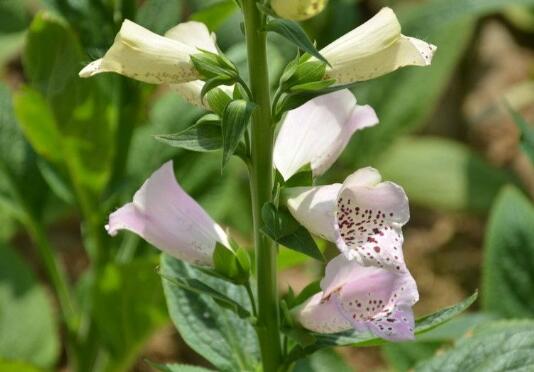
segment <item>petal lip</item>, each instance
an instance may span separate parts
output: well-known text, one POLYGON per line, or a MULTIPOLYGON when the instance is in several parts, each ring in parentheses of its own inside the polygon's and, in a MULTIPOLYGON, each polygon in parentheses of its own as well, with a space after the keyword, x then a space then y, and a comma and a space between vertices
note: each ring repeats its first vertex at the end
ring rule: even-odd
POLYGON ((168 161, 152 175, 135 194, 132 202, 125 205, 111 214, 106 229, 110 235, 115 236, 119 230, 129 230, 140 236, 159 249, 177 258, 199 265, 211 265, 213 251, 217 242, 229 248, 228 238, 220 226, 216 224, 202 208, 179 186, 174 176, 172 161, 168 161))
POLYGON ((389 181, 381 182, 381 177, 378 171, 370 167, 356 171, 346 179, 338 194, 334 228, 336 233, 335 242, 339 250, 350 260, 357 260, 361 265, 382 267, 397 271, 407 271, 402 250, 403 241, 402 226, 407 223, 410 217, 408 199, 403 189, 394 183, 389 181))
POLYGON ((310 164, 314 178, 320 176, 334 163, 350 141, 351 136, 357 131, 378 124, 378 119, 373 109, 369 105, 363 106, 357 105, 356 99, 347 88, 339 91, 317 97, 297 108, 288 112, 282 124, 275 142, 273 157, 274 164, 286 181, 304 166, 310 164))

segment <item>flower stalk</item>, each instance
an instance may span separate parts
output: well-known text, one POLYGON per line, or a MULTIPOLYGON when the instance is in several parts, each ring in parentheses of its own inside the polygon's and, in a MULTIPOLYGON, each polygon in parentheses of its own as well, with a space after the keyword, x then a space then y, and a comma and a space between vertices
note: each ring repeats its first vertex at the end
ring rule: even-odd
POLYGON ((244 0, 242 3, 244 18, 251 92, 253 101, 258 105, 252 117, 251 136, 251 162, 249 166, 256 258, 258 313, 257 330, 260 343, 261 353, 264 371, 277 371, 282 362, 281 342, 279 333, 280 325, 279 307, 277 287, 277 247, 268 237, 261 233, 260 228, 262 224, 261 211, 263 205, 272 200, 273 176, 273 167, 272 163, 274 135, 274 127, 272 119, 266 51, 266 33, 262 29, 264 17, 259 11, 255 0, 244 0))

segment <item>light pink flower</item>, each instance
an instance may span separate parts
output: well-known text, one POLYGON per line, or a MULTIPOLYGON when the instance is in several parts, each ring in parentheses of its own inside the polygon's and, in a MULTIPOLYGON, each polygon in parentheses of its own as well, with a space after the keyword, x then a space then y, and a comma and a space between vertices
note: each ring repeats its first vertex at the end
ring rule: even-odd
POLYGON ((416 283, 408 271, 397 272, 375 267, 364 267, 354 260, 350 261, 343 255, 339 255, 328 263, 324 277, 321 283, 322 292, 316 294, 294 311, 295 316, 302 326, 312 331, 320 333, 334 333, 348 330, 352 328, 359 332, 370 332, 379 337, 393 341, 414 340, 414 319, 412 307, 419 299, 416 283))
POLYGON ((109 216, 109 224, 105 226, 109 234, 113 236, 120 230, 124 229, 129 230, 140 236, 159 249, 175 257, 191 263, 202 265, 210 265, 212 261, 212 255, 217 242, 230 247, 226 234, 196 202, 184 191, 176 181, 171 160, 155 172, 151 176, 135 194, 132 202, 125 205, 109 216))
POLYGON ((352 135, 359 130, 376 125, 378 121, 375 111, 368 105, 362 106, 357 104, 354 96, 349 90, 345 89, 311 99, 303 105, 288 112, 282 124, 275 143, 273 158, 276 167, 286 181, 306 165, 310 165, 314 177, 321 175, 334 163, 349 142, 352 135))
POLYGON ((341 252, 350 260, 354 259, 364 266, 374 266, 400 271, 406 270, 402 250, 403 239, 402 226, 408 222, 410 216, 407 196, 401 187, 391 182, 381 182, 381 176, 375 168, 367 167, 354 172, 343 183, 324 186, 291 188, 285 191, 288 209, 297 220, 312 233, 335 243, 341 252))

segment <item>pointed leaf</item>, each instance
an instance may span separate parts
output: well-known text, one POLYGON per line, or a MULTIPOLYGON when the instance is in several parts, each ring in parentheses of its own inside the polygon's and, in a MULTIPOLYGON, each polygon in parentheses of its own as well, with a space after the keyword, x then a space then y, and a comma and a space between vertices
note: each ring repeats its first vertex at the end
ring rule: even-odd
POLYGON ((222 165, 224 167, 230 158, 235 152, 246 130, 256 104, 243 100, 234 100, 228 104, 224 112, 222 123, 223 145, 223 160, 222 165))
POLYGON ((175 134, 157 135, 155 137, 156 139, 173 147, 182 148, 193 151, 197 151, 201 152, 219 150, 222 146, 222 133, 220 123, 218 117, 212 114, 208 114, 202 118, 193 126, 175 134))
POLYGON ((271 31, 277 33, 291 42, 299 48, 325 63, 329 64, 327 60, 321 55, 302 28, 297 22, 285 19, 277 18, 273 18, 267 23, 265 27, 267 31, 271 31))

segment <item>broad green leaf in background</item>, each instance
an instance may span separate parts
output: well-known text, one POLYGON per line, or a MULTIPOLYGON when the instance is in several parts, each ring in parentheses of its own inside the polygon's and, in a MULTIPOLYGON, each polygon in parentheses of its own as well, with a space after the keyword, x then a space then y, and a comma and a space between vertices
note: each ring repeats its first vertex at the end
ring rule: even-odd
POLYGON ((254 103, 243 100, 234 100, 227 105, 224 112, 222 120, 223 157, 222 166, 224 167, 235 152, 247 129, 253 112, 255 107, 254 103))
POLYGON ((445 324, 417 337, 417 341, 412 342, 390 343, 382 346, 382 351, 389 364, 397 372, 404 371, 408 371, 418 363, 433 356, 438 349, 453 342, 462 337, 480 324, 494 320, 494 317, 487 314, 479 313, 468 313, 455 318, 445 324))
POLYGON ((175 0, 171 1, 167 0, 147 0, 142 3, 137 12, 136 18, 136 22, 146 28, 158 34, 163 34, 171 28, 177 25, 181 20, 183 4, 181 0, 175 0))
POLYGON ((181 364, 160 364, 149 362, 150 365, 159 371, 164 372, 214 372, 213 370, 200 367, 181 364))
POLYGON ((44 370, 27 363, 23 362, 15 361, 8 361, 2 360, 0 357, 0 371, 19 372, 44 372, 44 370))
POLYGON ((435 357, 418 365, 414 370, 418 372, 436 371, 445 372, 482 371, 486 372, 509 371, 515 370, 520 371, 531 371, 534 367, 534 322, 529 320, 516 320, 512 321, 498 321, 480 326, 457 342, 453 348, 446 352, 441 353, 435 357))
MULTIPOLYGON (((341 346, 374 346, 388 344, 386 340, 378 338, 369 333, 359 333, 355 331, 348 331, 331 334, 324 334, 310 333, 315 339, 315 343, 305 347, 297 346, 292 350, 288 356, 289 360, 297 360, 318 350, 326 347, 341 346)), ((474 294, 460 302, 450 307, 439 310, 434 313, 424 316, 416 320, 415 332, 416 336, 427 332, 449 321, 456 316, 460 314, 473 304, 479 293, 474 294)))
POLYGON ((24 361, 43 368, 51 368, 55 363, 59 355, 59 336, 52 306, 46 292, 36 281, 30 269, 15 253, 12 249, 2 244, 0 249, 0 359, 7 361, 24 361))
MULTIPOLYGON (((211 298, 204 295, 192 294, 179 288, 163 277, 163 285, 168 309, 172 320, 186 343, 215 366, 219 370, 224 372, 237 371, 256 371, 259 363, 259 351, 255 332, 252 326, 248 321, 241 319, 231 311, 221 307, 211 298)), ((162 255, 161 268, 164 276, 197 279, 238 302, 244 307, 250 310, 249 301, 244 288, 235 286, 226 282, 204 274, 181 261, 166 255, 162 255)))
POLYGON ((154 331, 168 323, 160 277, 156 271, 158 261, 152 256, 147 256, 121 265, 109 264, 98 279, 94 291, 94 317, 104 346, 110 354, 112 368, 109 370, 129 370, 136 357, 144 344, 154 331))
POLYGON ((509 179, 504 171, 491 167, 464 145, 450 140, 434 137, 412 137, 400 140, 385 153, 376 164, 385 179, 393 181, 401 185, 406 191, 411 202, 427 207, 447 210, 460 211, 486 212, 490 208, 494 198, 509 179))
MULTIPOLYGON (((32 142, 37 151, 46 158, 55 161, 59 157, 68 162, 70 175, 76 183, 97 194, 106 186, 110 174, 113 155, 113 143, 116 114, 112 107, 110 76, 91 79, 80 79, 78 73, 86 58, 75 35, 68 25, 56 17, 48 13, 38 13, 32 22, 27 37, 27 42, 23 58, 24 71, 32 88, 40 93, 46 102, 57 126, 54 142, 43 141, 39 147, 32 142), (58 153, 57 137, 60 137, 62 153, 58 153)), ((38 108, 20 104, 17 108, 17 116, 31 116, 32 123, 24 123, 24 127, 35 129, 40 126, 38 108), (25 110, 33 110, 32 114, 25 115, 25 110)), ((26 132, 29 139, 36 136, 26 132)), ((44 111, 44 116, 50 116, 44 111)))
MULTIPOLYGON (((12 99, 9 89, 0 82, 0 175, 0 199, 12 203, 16 203, 12 206, 20 213, 25 213, 30 211, 35 215, 39 215, 46 200, 47 194, 47 188, 35 164, 36 158, 35 154, 24 137, 21 130, 18 125, 12 104, 12 99)), ((2 213, 3 217, 7 217, 7 213, 2 213)))
POLYGON ((25 5, 24 1, 18 0, 2 0, 0 3, 0 35, 15 33, 22 31, 28 26, 30 17, 25 5))
POLYGON ((223 1, 216 2, 204 8, 200 9, 191 15, 190 19, 206 24, 209 30, 214 31, 218 29, 224 22, 238 10, 235 0, 221 0, 223 1))
POLYGON ((483 304, 486 311, 491 312, 503 317, 512 318, 534 317, 534 208, 531 202, 515 188, 507 187, 499 195, 492 210, 486 233, 484 248, 483 279, 483 304))
POLYGON ((298 361, 295 365, 292 371, 295 372, 349 372, 354 371, 343 359, 343 358, 332 349, 322 349, 306 358, 298 361))

